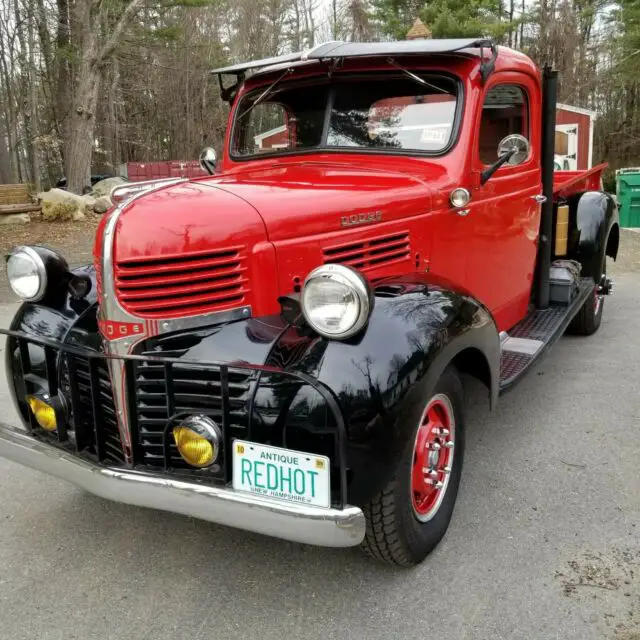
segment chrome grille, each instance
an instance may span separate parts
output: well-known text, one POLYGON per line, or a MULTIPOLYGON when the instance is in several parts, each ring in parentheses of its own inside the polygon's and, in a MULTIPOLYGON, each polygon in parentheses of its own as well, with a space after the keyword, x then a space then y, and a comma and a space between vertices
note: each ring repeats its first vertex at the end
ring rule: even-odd
MULTIPOLYGON (((220 369, 190 364, 173 364, 169 372, 163 363, 151 360, 134 366, 134 378, 137 420, 137 451, 136 460, 141 463, 156 466, 164 466, 163 447, 163 434, 170 418, 177 414, 202 414, 211 417, 219 424, 223 423, 224 404, 220 369)), ((245 437, 248 427, 248 409, 254 372, 235 370, 230 366, 227 376, 228 401, 227 405, 229 437, 245 437)), ((175 468, 188 468, 171 442, 170 450, 171 466, 175 468)), ((157 352, 142 352, 143 356, 157 356, 157 352)), ((163 356, 173 357, 172 352, 164 352, 163 356)))

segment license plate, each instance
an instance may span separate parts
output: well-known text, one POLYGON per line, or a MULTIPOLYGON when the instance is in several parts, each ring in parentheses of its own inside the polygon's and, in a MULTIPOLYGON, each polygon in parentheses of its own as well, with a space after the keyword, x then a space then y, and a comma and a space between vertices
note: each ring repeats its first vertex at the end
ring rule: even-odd
POLYGON ((328 457, 294 451, 287 449, 263 445, 239 440, 235 440, 233 446, 233 490, 247 492, 288 502, 324 507, 330 507, 330 462, 328 457))

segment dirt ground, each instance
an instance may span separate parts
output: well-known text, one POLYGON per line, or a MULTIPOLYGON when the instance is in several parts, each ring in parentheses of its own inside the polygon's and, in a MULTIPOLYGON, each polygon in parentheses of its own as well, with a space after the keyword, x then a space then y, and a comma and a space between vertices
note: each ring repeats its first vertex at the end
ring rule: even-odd
MULTIPOLYGON (((76 222, 36 222, 26 225, 0 227, 0 255, 5 255, 13 247, 23 244, 44 244, 56 249, 64 256, 72 267, 88 264, 92 261, 93 242, 96 229, 102 217, 98 215, 88 215, 84 221, 76 222)), ((640 273, 640 231, 622 230, 618 261, 610 266, 609 271, 613 275, 625 273, 640 273)), ((0 260, 0 301, 14 300, 6 282, 4 260, 0 260)))
MULTIPOLYGON (((65 257, 71 267, 80 266, 92 262, 93 243, 96 229, 102 217, 101 215, 87 214, 86 219, 82 221, 54 222, 39 221, 24 225, 0 226, 0 256, 6 255, 13 247, 26 244, 41 244, 57 250, 65 257)), ((9 291, 6 279, 6 267, 4 259, 0 259, 0 302, 17 300, 9 291)))

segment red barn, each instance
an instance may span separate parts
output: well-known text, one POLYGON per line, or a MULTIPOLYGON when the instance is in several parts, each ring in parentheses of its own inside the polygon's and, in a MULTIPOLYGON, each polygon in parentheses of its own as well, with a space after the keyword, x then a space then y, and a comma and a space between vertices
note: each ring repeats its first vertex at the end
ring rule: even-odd
POLYGON ((569 105, 558 103, 556 115, 556 129, 555 152, 556 170, 584 170, 592 167, 594 122, 597 115, 595 111, 569 105))

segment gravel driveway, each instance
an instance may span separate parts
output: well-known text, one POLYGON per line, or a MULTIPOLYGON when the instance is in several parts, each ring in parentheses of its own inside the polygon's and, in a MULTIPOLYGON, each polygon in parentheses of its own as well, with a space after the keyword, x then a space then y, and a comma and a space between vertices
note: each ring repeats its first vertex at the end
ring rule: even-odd
MULTIPOLYGON (((485 640, 509 639, 632 640, 640 639, 640 337, 640 277, 632 268, 640 253, 631 251, 616 271, 617 293, 606 302, 605 319, 598 334, 590 338, 564 338, 518 387, 501 399, 497 411, 490 414, 482 390, 473 384, 469 391, 469 434, 461 492, 450 530, 440 546, 421 567, 406 571, 380 565, 353 550, 327 550, 279 541, 169 514, 106 502, 58 481, 0 459, 0 638, 10 640, 114 639, 148 640, 259 638, 413 639, 442 638, 485 640)), ((3 377, 0 381, 0 419, 16 421, 3 377)), ((0 303, 0 326, 6 326, 16 306, 0 303)))

